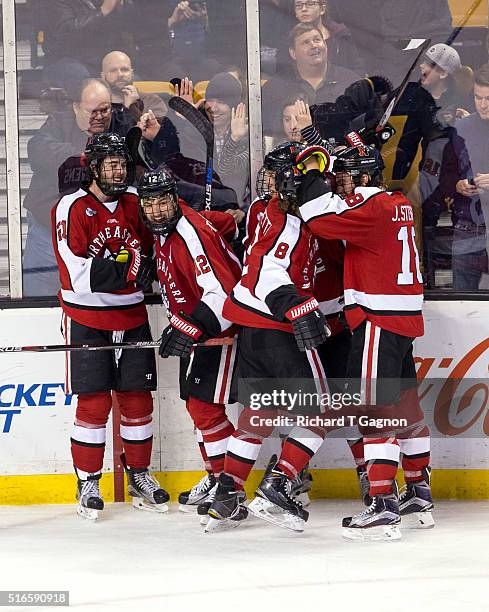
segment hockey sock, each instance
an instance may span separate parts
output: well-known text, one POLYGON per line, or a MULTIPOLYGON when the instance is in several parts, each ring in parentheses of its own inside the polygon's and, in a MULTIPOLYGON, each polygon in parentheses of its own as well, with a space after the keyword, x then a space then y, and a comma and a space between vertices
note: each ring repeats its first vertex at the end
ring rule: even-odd
POLYGON ((419 437, 420 438, 397 439, 402 453, 402 468, 404 472, 404 477, 406 482, 417 482, 423 480, 422 470, 428 467, 430 462, 430 437, 419 437))
POLYGON ((199 448, 203 461, 205 470, 209 473, 212 473, 212 468, 207 455, 205 448, 201 431, 197 427, 195 430, 198 444, 199 448))
POLYGON ((386 495, 392 493, 392 485, 397 473, 399 461, 400 451, 398 443, 395 437, 383 438, 370 438, 364 437, 365 459, 367 463, 367 472, 370 485, 370 489, 369 493, 371 497, 379 495, 386 495))
POLYGON ((366 468, 364 453, 364 442, 362 437, 357 439, 347 439, 348 444, 351 452, 354 459, 355 464, 357 468, 366 468))
POLYGON ((110 391, 90 394, 79 394, 73 432, 71 440, 71 448, 73 463, 78 469, 88 473, 96 473, 102 470, 106 437, 106 425, 112 404, 110 391))
POLYGON ((324 438, 324 434, 318 430, 314 431, 299 427, 294 427, 285 442, 277 465, 289 478, 294 479, 306 466, 322 445, 324 438))
POLYGON ((153 405, 152 397, 150 391, 133 391, 131 392, 116 392, 117 400, 119 404, 121 416, 121 422, 120 433, 123 443, 127 465, 132 468, 148 468, 151 462, 153 431, 152 415, 153 405))
POLYGON ((217 477, 223 471, 225 454, 227 449, 229 439, 234 431, 234 427, 231 422, 227 419, 225 412, 225 405, 216 403, 205 402, 190 395, 186 403, 187 409, 195 425, 201 433, 206 454, 213 474, 217 477))

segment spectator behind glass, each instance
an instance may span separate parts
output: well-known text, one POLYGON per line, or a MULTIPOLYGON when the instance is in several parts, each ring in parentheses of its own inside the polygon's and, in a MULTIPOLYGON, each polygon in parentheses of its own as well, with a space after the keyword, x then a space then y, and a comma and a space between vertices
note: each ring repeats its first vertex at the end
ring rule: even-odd
MULTIPOLYGON (((457 163, 454 167, 447 163, 442 170, 455 185, 453 212, 454 231, 452 249, 453 289, 478 291, 483 275, 488 273, 487 227, 489 216, 489 64, 485 64, 475 73, 474 98, 476 112, 457 121, 455 125, 457 132, 454 142, 457 163)), ((486 281, 485 288, 489 288, 486 281)))
POLYGON ((345 24, 352 34, 365 65, 367 74, 371 75, 380 74, 390 79, 395 86, 399 85, 416 55, 416 50, 404 50, 411 39, 431 39, 433 44, 446 41, 452 30, 452 20, 448 0, 367 0, 327 0, 332 18, 345 24))
POLYGON ((466 95, 458 90, 456 78, 461 69, 459 54, 452 48, 442 43, 429 47, 420 65, 420 78, 418 83, 410 83, 398 106, 397 113, 408 115, 399 143, 393 170, 393 179, 402 180, 407 176, 421 144, 421 158, 419 164, 419 189, 423 228, 423 259, 426 284, 428 288, 435 288, 435 263, 437 254, 450 255, 446 248, 446 242, 443 238, 444 231, 437 228, 440 215, 447 207, 451 194, 451 181, 441 181, 441 172, 442 164, 447 163, 447 156, 453 155, 453 140, 455 119, 469 114, 465 109, 467 102, 466 95))
POLYGON ((80 157, 90 136, 109 130, 125 136, 124 127, 120 125, 112 118, 110 91, 103 81, 96 79, 88 79, 81 83, 71 109, 51 114, 28 143, 28 158, 33 173, 30 185, 23 204, 27 211, 28 229, 23 257, 23 270, 24 296, 54 295, 59 287, 59 282, 50 229, 50 212, 60 195, 79 187, 84 177, 84 169, 80 157))
MULTIPOLYGON (((364 74, 365 66, 356 46, 355 42, 348 29, 344 24, 333 21, 329 16, 328 6, 326 0, 289 0, 289 10, 293 11, 298 23, 309 24, 319 29, 326 43, 329 61, 333 64, 351 69, 360 74, 364 74)), ((282 44, 282 49, 279 53, 279 65, 282 70, 290 67, 290 57, 287 49, 282 44)))
POLYGON ((133 83, 134 73, 130 57, 125 53, 118 51, 112 51, 103 58, 101 76, 111 91, 112 109, 113 114, 121 124, 126 123, 130 127, 136 124, 145 109, 151 109, 157 117, 164 117, 167 112, 167 107, 161 97, 156 94, 150 94, 140 93, 133 83))
POLYGON ((332 153, 334 153, 333 149, 330 143, 322 138, 319 132, 314 125, 308 103, 303 99, 298 99, 297 96, 292 95, 284 101, 282 108, 282 119, 283 133, 276 140, 274 147, 285 141, 305 142, 310 145, 319 145, 324 147, 332 153))
POLYGON ((171 39, 171 50, 173 74, 186 74, 196 81, 209 79, 211 75, 218 71, 220 67, 217 61, 208 57, 206 41, 208 30, 208 23, 207 6, 204 0, 197 1, 187 0, 178 1, 173 0, 169 3, 174 8, 168 20, 168 27, 171 39))
POLYGON ((108 52, 114 49, 120 49, 134 56, 136 49, 132 33, 136 11, 133 0, 51 0, 45 26, 45 42, 43 47, 46 57, 45 64, 52 66, 50 70, 64 74, 64 65, 67 61, 80 63, 86 68, 91 76, 99 74, 101 58, 108 52))
POLYGON ((304 96, 313 104, 318 104, 326 102, 333 102, 342 94, 348 86, 360 78, 357 74, 347 68, 337 66, 329 61, 327 47, 321 32, 318 28, 308 24, 298 24, 291 31, 289 35, 289 53, 293 63, 293 69, 285 76, 278 76, 269 80, 262 88, 262 108, 264 131, 266 135, 277 136, 282 130, 281 125, 280 109, 285 99, 289 96, 290 92, 298 92, 304 96))

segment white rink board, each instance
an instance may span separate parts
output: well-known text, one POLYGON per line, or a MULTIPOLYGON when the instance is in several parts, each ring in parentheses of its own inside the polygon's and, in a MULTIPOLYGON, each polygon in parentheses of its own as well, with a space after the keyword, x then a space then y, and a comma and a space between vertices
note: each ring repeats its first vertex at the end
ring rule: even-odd
MULTIPOLYGON (((0 475, 72 473, 69 439, 76 400, 67 404, 61 385, 64 381, 64 353, 17 353, 0 355, 0 475)), ((445 377, 466 363, 466 376, 486 379, 489 365, 489 302, 429 302, 425 304, 426 335, 415 343, 415 355, 431 377, 445 377), (474 358, 478 346, 480 355, 474 358)), ((158 471, 194 471, 202 468, 191 421, 178 394, 178 359, 158 359, 158 392, 155 396, 155 435, 152 468, 158 471)), ((482 430, 485 417, 489 425, 488 409, 480 392, 473 406, 454 418, 459 425, 465 419, 475 419, 470 431, 483 434, 477 438, 454 438, 433 441, 433 467, 449 469, 489 469, 489 443, 482 430)), ((64 342, 60 330, 61 312, 59 308, 44 309, 8 309, 0 311, 0 346, 16 345, 59 344, 64 342)), ((350 454, 343 440, 327 440, 312 464, 315 468, 344 468, 352 466, 350 454)), ((149 306, 153 335, 156 339, 167 322, 162 306, 149 306)), ((110 471, 112 467, 111 431, 109 426, 107 437, 108 442, 104 470, 110 471)), ((268 457, 278 444, 276 440, 271 440, 264 447, 262 457, 268 457)), ((420 391, 424 390, 428 381, 422 381, 420 391)), ((230 413, 237 415, 236 406, 230 413)))

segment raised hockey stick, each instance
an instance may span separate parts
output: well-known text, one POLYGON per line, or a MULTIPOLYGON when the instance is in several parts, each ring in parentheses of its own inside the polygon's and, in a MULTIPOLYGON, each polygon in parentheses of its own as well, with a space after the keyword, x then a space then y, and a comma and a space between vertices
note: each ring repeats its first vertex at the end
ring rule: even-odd
POLYGON ((454 29, 448 38, 445 43, 450 47, 454 41, 460 33, 463 28, 481 3, 482 0, 475 0, 471 6, 470 6, 459 25, 454 29))
POLYGON ((211 207, 212 193, 213 163, 214 141, 214 131, 212 123, 196 108, 184 99, 178 96, 173 96, 168 103, 170 108, 181 115, 191 123, 203 137, 206 145, 206 173, 205 196, 205 209, 209 211, 211 207))
MULTIPOLYGON (((161 342, 157 341, 141 341, 139 342, 123 342, 115 344, 103 345, 92 344, 52 345, 20 346, 6 346, 0 347, 0 353, 37 352, 61 352, 84 351, 112 350, 123 349, 150 349, 159 348, 161 342)), ((220 346, 233 344, 233 338, 226 337, 224 338, 212 338, 202 343, 192 345, 194 346, 220 346)))
POLYGON ((382 132, 386 125, 395 107, 399 101, 406 88, 409 81, 414 70, 418 64, 420 59, 425 53, 431 44, 431 39, 428 39, 423 42, 419 48, 419 51, 416 57, 400 85, 397 89, 395 94, 390 101, 387 106, 381 119, 375 128, 375 132, 378 133, 382 132))

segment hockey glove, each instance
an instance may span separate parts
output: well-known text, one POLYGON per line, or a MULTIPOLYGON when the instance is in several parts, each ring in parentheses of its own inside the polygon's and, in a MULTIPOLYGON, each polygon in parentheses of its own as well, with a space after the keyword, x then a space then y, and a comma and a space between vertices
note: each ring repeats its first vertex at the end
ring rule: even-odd
POLYGON ((300 351, 305 351, 314 348, 322 343, 332 334, 326 322, 324 316, 319 309, 319 304, 315 298, 310 298, 302 303, 291 308, 287 311, 286 316, 292 323, 294 336, 300 351))
POLYGON ((193 344, 203 340, 204 338, 204 332, 194 323, 183 316, 174 314, 170 320, 170 324, 163 332, 161 338, 161 342, 159 350, 159 354, 162 358, 166 358, 170 356, 176 356, 181 357, 189 355, 192 349, 193 344))
POLYGON ((125 264, 124 275, 127 284, 132 283, 136 284, 140 289, 146 286, 148 282, 150 274, 152 273, 153 263, 151 258, 141 255, 140 251, 129 247, 122 247, 119 251, 116 257, 116 262, 125 264))

